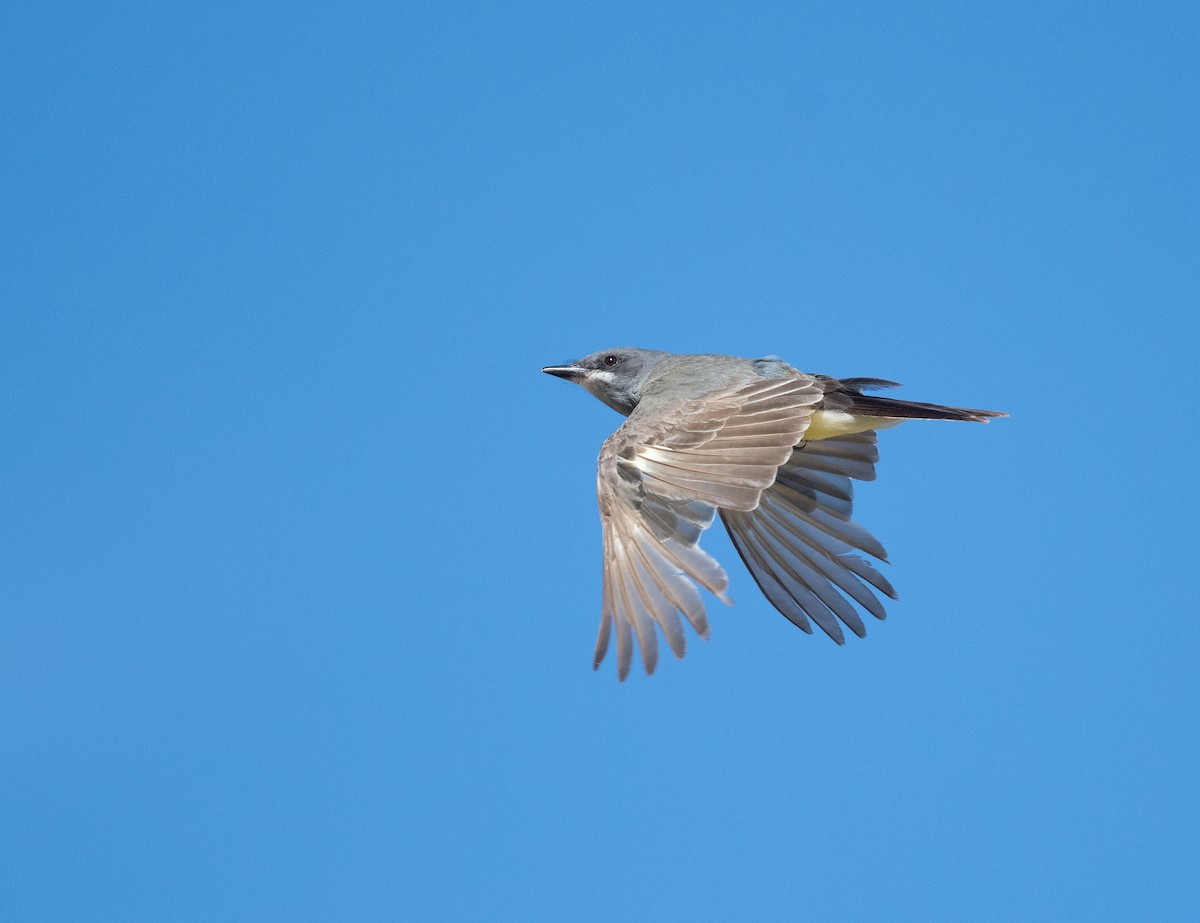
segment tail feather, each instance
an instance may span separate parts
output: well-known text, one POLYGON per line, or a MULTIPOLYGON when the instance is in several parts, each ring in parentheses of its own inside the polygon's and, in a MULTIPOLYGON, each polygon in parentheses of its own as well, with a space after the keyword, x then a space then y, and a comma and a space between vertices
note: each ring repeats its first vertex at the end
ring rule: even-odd
POLYGON ((942 405, 896 399, 851 392, 845 395, 849 398, 849 412, 862 415, 912 419, 933 419, 978 422, 987 422, 989 419, 1007 417, 1008 413, 978 409, 959 408, 942 405))

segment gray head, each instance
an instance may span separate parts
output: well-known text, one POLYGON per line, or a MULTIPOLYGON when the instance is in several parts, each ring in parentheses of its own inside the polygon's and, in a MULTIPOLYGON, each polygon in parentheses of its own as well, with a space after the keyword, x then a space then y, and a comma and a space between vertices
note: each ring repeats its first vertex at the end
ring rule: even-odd
POLYGON ((643 387, 670 354, 653 350, 628 347, 601 350, 569 364, 542 368, 543 372, 578 383, 608 406, 625 415, 631 413, 641 399, 643 387))

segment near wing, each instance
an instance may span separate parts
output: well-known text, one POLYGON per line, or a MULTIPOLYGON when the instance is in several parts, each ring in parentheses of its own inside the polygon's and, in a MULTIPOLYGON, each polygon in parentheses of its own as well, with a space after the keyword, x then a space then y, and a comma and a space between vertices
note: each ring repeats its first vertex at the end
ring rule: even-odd
POLYGON ((603 604, 594 665, 603 661, 614 625, 616 630, 619 678, 625 679, 632 661, 633 635, 637 637, 645 670, 653 673, 657 660, 656 623, 677 658, 686 652, 680 612, 703 638, 708 632, 705 610, 694 581, 723 599, 728 579, 718 563, 698 547, 699 535, 712 523, 716 510, 753 511, 799 442, 823 390, 808 376, 782 379, 753 379, 666 411, 659 407, 638 407, 626 423, 603 444, 598 465, 598 496, 603 528, 603 604))
POLYGON ((810 441, 798 447, 753 511, 721 510, 721 516, 739 552, 764 594, 781 613, 807 633, 812 633, 809 617, 840 645, 845 640, 838 619, 860 637, 866 634, 864 624, 849 600, 853 600, 880 620, 886 613, 871 587, 895 599, 897 594, 883 576, 858 551, 886 561, 886 552, 877 540, 852 520, 852 479, 873 480, 878 456, 874 431, 810 441))

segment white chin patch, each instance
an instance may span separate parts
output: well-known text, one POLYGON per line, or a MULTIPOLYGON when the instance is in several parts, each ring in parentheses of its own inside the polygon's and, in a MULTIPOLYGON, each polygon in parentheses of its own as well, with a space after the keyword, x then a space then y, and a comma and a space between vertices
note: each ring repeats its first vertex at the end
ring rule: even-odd
POLYGON ((612 383, 615 377, 611 371, 605 370, 596 370, 587 375, 583 382, 585 388, 595 395, 600 396, 604 388, 612 383))

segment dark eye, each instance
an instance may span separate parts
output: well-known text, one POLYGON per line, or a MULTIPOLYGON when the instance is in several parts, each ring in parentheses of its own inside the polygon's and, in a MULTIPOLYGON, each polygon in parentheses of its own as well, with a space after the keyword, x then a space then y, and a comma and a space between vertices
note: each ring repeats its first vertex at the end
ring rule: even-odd
POLYGON ((605 367, 610 368, 614 367, 618 362, 618 358, 614 354, 603 357, 602 362, 605 367))

